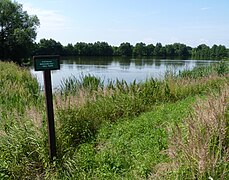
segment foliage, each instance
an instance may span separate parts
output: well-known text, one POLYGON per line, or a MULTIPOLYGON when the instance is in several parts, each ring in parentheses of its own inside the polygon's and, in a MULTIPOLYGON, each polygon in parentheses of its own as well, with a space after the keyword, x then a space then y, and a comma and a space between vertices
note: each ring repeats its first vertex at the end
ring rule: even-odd
POLYGON ((23 11, 23 9, 22 5, 17 3, 18 2, 13 2, 10 0, 1 0, 0 3, 0 39, 0 59, 1 59, 5 60, 10 59, 20 64, 22 63, 22 58, 28 58, 28 56, 32 54, 31 53, 33 47, 33 43, 36 37, 36 29, 39 24, 39 20, 38 20, 37 16, 29 16, 26 11, 23 11))
POLYGON ((45 176, 44 171, 49 168, 49 160, 47 155, 48 151, 47 146, 47 137, 44 132, 42 132, 43 128, 35 126, 32 119, 26 119, 26 117, 15 113, 11 115, 7 116, 9 118, 4 118, 5 123, 4 125, 5 129, 3 134, 0 139, 0 179, 32 179, 41 178, 45 176))
POLYGON ((204 44, 202 44, 197 47, 198 48, 193 48, 192 51, 192 56, 193 58, 204 59, 222 59, 226 57, 228 57, 228 53, 226 47, 222 45, 216 46, 218 45, 213 45, 211 48, 208 46, 204 44))
POLYGON ((54 97, 55 103, 55 115, 57 143, 57 156, 53 164, 49 162, 46 131, 44 100, 37 83, 27 70, 22 69, 11 63, 0 63, 1 88, 0 95, 0 117, 1 121, 0 128, 0 179, 109 179, 132 179, 151 178, 151 174, 157 172, 158 166, 161 162, 165 163, 169 161, 169 157, 162 153, 168 148, 168 135, 165 127, 172 127, 176 123, 182 124, 184 119, 188 114, 196 96, 202 96, 211 93, 217 94, 228 82, 228 74, 224 65, 220 65, 219 76, 216 68, 208 67, 210 74, 200 73, 201 69, 194 71, 195 75, 188 73, 184 76, 170 77, 163 81, 149 79, 144 83, 134 83, 128 84, 124 81, 111 82, 108 86, 104 86, 101 80, 92 76, 83 76, 81 80, 68 80, 63 85, 62 93, 57 91, 54 97), (11 100, 11 92, 13 95, 11 100))
POLYGON ((37 45, 36 43, 36 48, 34 50, 33 54, 37 55, 54 54, 54 55, 57 54, 65 56, 78 56, 76 55, 82 56, 80 55, 89 56, 109 56, 113 55, 113 48, 105 42, 99 42, 99 41, 92 44, 93 43, 87 43, 79 42, 77 43, 73 46, 72 44, 68 44, 68 45, 63 47, 60 42, 56 42, 55 40, 51 39, 41 39, 39 43, 37 45))
POLYGON ((34 54, 37 55, 51 55, 62 54, 63 50, 63 48, 60 42, 56 42, 56 41, 52 39, 48 40, 44 39, 41 39, 39 43, 37 44, 34 54))
POLYGON ((69 44, 67 46, 63 46, 58 42, 52 39, 48 40, 42 38, 38 44, 37 43, 33 54, 57 54, 65 56, 151 56, 172 58, 176 57, 185 58, 191 58, 189 57, 200 59, 222 59, 229 56, 228 51, 225 46, 219 45, 220 46, 214 45, 211 48, 204 44, 200 45, 196 48, 192 48, 184 44, 178 43, 171 44, 163 46, 161 43, 156 43, 156 45, 150 44, 146 45, 146 44, 142 42, 138 43, 134 46, 127 42, 123 42, 118 46, 111 46, 105 42, 99 42, 91 43, 77 42, 75 45, 69 44))
POLYGON ((115 55, 127 56, 131 56, 133 52, 133 47, 130 43, 126 42, 127 43, 121 43, 119 47, 117 49, 117 53, 116 51, 115 55))

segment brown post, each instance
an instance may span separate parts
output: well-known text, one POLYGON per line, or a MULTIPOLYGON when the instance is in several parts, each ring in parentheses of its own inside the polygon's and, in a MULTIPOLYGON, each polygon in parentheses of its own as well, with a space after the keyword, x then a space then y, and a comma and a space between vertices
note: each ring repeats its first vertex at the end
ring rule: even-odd
POLYGON ((55 130, 54 118, 53 105, 52 89, 51 78, 51 74, 50 70, 45 70, 44 73, 44 86, 45 88, 46 104, 47 122, 48 126, 48 133, 49 149, 49 153, 51 161, 53 161, 53 160, 56 155, 56 147, 55 130))
POLYGON ((45 92, 47 120, 48 128, 48 135, 49 149, 49 153, 51 162, 53 162, 54 158, 56 155, 56 148, 55 129, 54 117, 53 104, 52 88, 51 79, 51 70, 59 70, 60 68, 60 56, 56 55, 43 55, 39 56, 35 56, 33 57, 34 61, 34 67, 35 71, 43 71, 44 78, 44 82, 45 92))

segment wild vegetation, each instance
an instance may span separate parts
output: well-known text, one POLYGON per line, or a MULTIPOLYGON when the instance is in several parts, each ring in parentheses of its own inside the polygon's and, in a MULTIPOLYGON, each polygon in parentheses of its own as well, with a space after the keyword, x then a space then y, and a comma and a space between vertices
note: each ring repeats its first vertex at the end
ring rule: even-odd
POLYGON ((42 54, 58 54, 64 56, 136 56, 152 56, 164 58, 172 58, 176 57, 183 58, 191 58, 189 57, 200 59, 221 59, 229 56, 229 50, 225 46, 221 45, 214 45, 210 47, 204 44, 202 44, 194 48, 181 43, 176 43, 163 46, 160 42, 155 45, 151 44, 146 45, 144 42, 136 43, 134 46, 127 42, 122 43, 118 46, 112 46, 105 42, 86 43, 82 42, 78 42, 74 45, 70 43, 64 47, 60 42, 57 42, 52 39, 41 39, 40 42, 35 45, 35 48, 33 53, 37 55, 42 54))
POLYGON ((135 82, 128 84, 123 81, 112 82, 105 87, 101 80, 92 76, 86 76, 79 80, 73 78, 63 81, 61 89, 54 94, 57 147, 57 156, 53 164, 49 163, 46 120, 43 95, 39 90, 38 84, 26 69, 22 69, 11 63, 0 62, 0 89, 0 179, 131 179, 192 178, 205 179, 210 177, 215 178, 228 178, 228 111, 228 96, 229 70, 227 62, 223 62, 215 66, 208 67, 181 72, 176 76, 168 74, 164 81, 149 79, 142 83, 135 82))
POLYGON ((229 93, 227 86, 217 97, 211 96, 206 100, 198 100, 194 107, 194 111, 190 115, 185 121, 184 124, 176 124, 175 127, 168 133, 170 134, 168 148, 165 153, 172 159, 168 163, 160 164, 158 166, 158 171, 163 178, 163 174, 171 179, 229 179, 229 164, 228 160, 229 156, 228 137, 228 117, 226 117, 228 112, 228 101, 229 93), (180 173, 173 173, 178 172, 180 173))
MULTIPOLYGON (((48 143, 44 96, 36 80, 27 69, 23 69, 12 63, 0 62, 0 179, 212 179, 229 179, 229 130, 228 126, 229 122, 228 90, 229 86, 229 68, 227 62, 222 62, 214 66, 197 68, 191 71, 185 71, 175 75, 167 73, 165 80, 148 79, 144 82, 128 84, 124 81, 114 81, 105 86, 100 78, 92 76, 86 76, 79 80, 72 78, 63 81, 61 88, 54 95, 54 102, 57 148, 57 156, 51 164, 48 155, 48 143)), ((112 46, 105 42, 85 43, 79 42, 74 45, 70 44, 64 46, 52 39, 48 40, 43 39, 37 44, 33 43, 36 37, 36 29, 39 24, 37 16, 30 16, 23 10, 22 5, 10 0, 0 0, 0 58, 5 61, 12 60, 20 64, 31 55, 43 54, 55 54, 77 56, 132 56, 189 57, 219 59, 228 57, 228 49, 222 45, 214 45, 210 47, 203 44, 195 48, 179 43, 164 46, 160 43, 147 45, 143 43, 138 43, 134 46, 127 42, 121 43, 119 47, 112 46)))

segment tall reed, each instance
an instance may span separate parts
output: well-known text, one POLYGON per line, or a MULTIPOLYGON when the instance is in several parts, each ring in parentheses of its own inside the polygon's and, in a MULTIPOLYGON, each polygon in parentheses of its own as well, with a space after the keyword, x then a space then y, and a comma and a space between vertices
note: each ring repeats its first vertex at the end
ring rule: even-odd
POLYGON ((167 154, 171 159, 170 163, 158 165, 158 173, 160 174, 159 178, 174 179, 229 179, 229 156, 228 131, 228 117, 225 115, 229 107, 229 86, 228 85, 219 97, 211 96, 206 99, 208 100, 201 100, 194 106, 194 111, 185 122, 184 125, 177 125, 168 133, 171 135, 168 141, 169 145, 169 149, 167 150, 167 154), (165 166, 168 169, 165 171, 165 166))
POLYGON ((76 146, 79 144, 89 140, 94 137, 101 124, 105 121, 114 122, 121 118, 128 118, 133 117, 150 110, 156 105, 168 102, 174 102, 185 98, 188 96, 193 96, 202 94, 206 94, 212 91, 219 91, 224 85, 228 83, 228 77, 222 77, 215 75, 196 79, 184 78, 183 80, 179 78, 169 78, 163 81, 156 81, 153 79, 149 79, 143 83, 138 83, 134 82, 128 85, 125 81, 118 81, 114 84, 111 84, 101 90, 93 91, 81 90, 81 93, 85 96, 73 96, 71 95, 64 99, 60 97, 56 99, 57 116, 59 124, 62 142, 67 144, 67 146, 76 146))

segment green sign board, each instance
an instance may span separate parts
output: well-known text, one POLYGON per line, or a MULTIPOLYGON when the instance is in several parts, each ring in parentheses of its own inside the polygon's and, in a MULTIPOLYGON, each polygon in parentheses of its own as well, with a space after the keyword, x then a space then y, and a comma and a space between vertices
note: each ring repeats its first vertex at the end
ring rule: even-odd
POLYGON ((59 56, 34 56, 34 65, 35 71, 39 71, 52 70, 56 70, 60 69, 60 60, 59 56))

